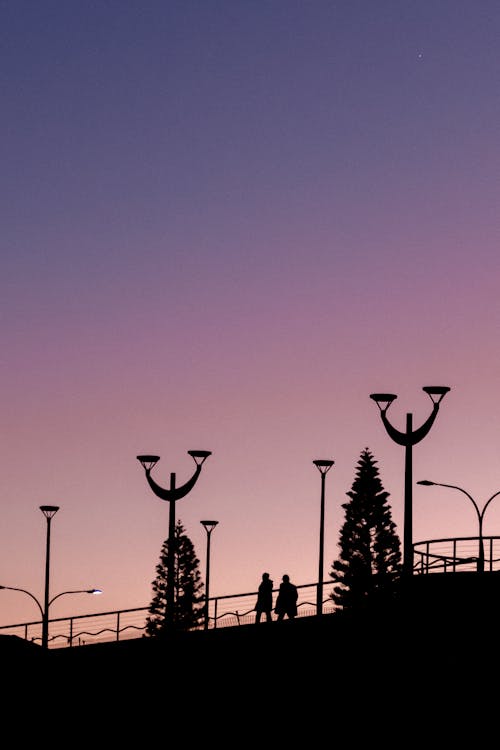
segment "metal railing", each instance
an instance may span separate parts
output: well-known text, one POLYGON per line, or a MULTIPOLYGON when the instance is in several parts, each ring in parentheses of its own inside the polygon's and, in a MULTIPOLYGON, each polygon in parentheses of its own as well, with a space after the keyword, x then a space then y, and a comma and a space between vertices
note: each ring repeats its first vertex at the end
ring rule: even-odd
MULTIPOLYGON (((462 537, 438 539, 418 542, 413 545, 414 559, 414 574, 444 573, 465 571, 470 572, 477 571, 480 537, 462 537)), ((500 570, 500 536, 482 536, 485 551, 484 560, 484 569, 487 573, 500 570)))
MULTIPOLYGON (((61 648, 142 637, 145 633, 149 607, 136 608, 63 618, 49 619, 49 648, 61 648)), ((221 596, 209 599, 209 628, 230 627, 249 624, 255 621, 255 604, 257 592, 221 596)), ((0 635, 14 635, 33 642, 42 643, 42 621, 29 622, 0 627, 0 635)), ((316 597, 317 584, 297 585, 299 595, 297 605, 297 617, 314 615, 316 611, 316 597)), ((331 580, 323 584, 327 597, 323 603, 323 614, 333 613, 335 607, 331 594, 334 585, 331 580)), ((202 630, 204 626, 200 625, 197 629, 202 630)), ((279 589, 274 589, 275 595, 279 589)))
MULTIPOLYGON (((59 648, 144 637, 149 606, 49 620, 49 648, 59 648)), ((472 572, 477 570, 479 537, 456 537, 417 542, 413 545, 414 557, 414 575, 465 571, 472 572)), ((209 628, 241 626, 255 622, 255 604, 257 591, 209 598, 209 628)), ((33 621, 0 627, 0 635, 13 635, 39 644, 42 640, 42 621, 33 621)), ((316 611, 316 599, 317 583, 299 585, 298 617, 314 615, 316 611)), ((485 555, 485 571, 500 571, 500 536, 483 536, 485 555)), ((335 607, 332 597, 334 583, 330 580, 323 583, 325 595, 323 610, 325 614, 334 613, 335 607)), ((204 629, 202 624, 197 629, 204 629)))

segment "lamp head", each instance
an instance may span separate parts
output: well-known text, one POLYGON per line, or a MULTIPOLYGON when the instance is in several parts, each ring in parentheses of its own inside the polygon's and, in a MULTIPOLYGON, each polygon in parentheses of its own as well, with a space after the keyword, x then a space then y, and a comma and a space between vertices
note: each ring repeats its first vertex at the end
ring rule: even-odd
POLYGON ((150 471, 156 464, 160 459, 160 457, 155 455, 140 455, 136 457, 146 471, 150 471))
POLYGON ((40 509, 46 518, 51 519, 59 509, 59 506, 55 506, 43 505, 44 506, 40 506, 40 509))
POLYGON ((326 460, 322 459, 320 460, 313 460, 313 464, 317 467, 321 474, 326 474, 334 464, 334 460, 326 460))
POLYGON ((379 408, 384 413, 391 404, 398 396, 394 394, 382 393, 373 393, 375 394, 370 394, 370 398, 376 402, 379 408))
POLYGON ((205 528, 208 533, 211 533, 215 527, 218 523, 218 521, 214 520, 203 520, 199 522, 205 527, 205 528))
POLYGON ((91 589, 87 591, 87 593, 95 595, 99 595, 103 593, 102 590, 98 589, 91 589))
POLYGON ((450 392, 450 387, 442 386, 427 386, 423 387, 423 391, 427 393, 433 402, 435 404, 439 404, 444 397, 449 390, 450 392))
POLYGON ((191 450, 187 452, 194 460, 197 466, 201 466, 207 458, 211 455, 211 451, 195 450, 191 450))
POLYGON ((417 481, 418 486, 419 485, 428 486, 434 486, 436 483, 432 481, 428 480, 419 480, 421 481, 417 481))

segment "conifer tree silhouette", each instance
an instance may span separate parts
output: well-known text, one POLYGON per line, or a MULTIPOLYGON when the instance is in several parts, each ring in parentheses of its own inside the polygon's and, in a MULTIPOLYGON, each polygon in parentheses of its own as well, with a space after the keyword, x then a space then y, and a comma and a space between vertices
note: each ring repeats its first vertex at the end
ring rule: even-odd
POLYGON ((350 491, 346 493, 350 500, 341 506, 345 511, 345 520, 340 532, 340 557, 333 563, 330 576, 336 584, 331 595, 336 605, 343 610, 359 610, 388 603, 397 596, 401 574, 401 545, 387 500, 389 493, 384 490, 375 459, 366 447, 362 452, 357 465, 356 475, 350 491))
MULTIPOLYGON (((182 522, 178 519, 175 529, 175 584, 174 588, 175 594, 173 624, 176 630, 185 630, 199 626, 203 623, 204 606, 203 585, 199 568, 199 561, 196 556, 193 544, 185 532, 182 522)), ((154 595, 149 608, 149 615, 146 620, 146 636, 159 636, 166 628, 167 585, 169 541, 167 538, 162 546, 159 563, 156 567, 157 576, 152 585, 154 595)))

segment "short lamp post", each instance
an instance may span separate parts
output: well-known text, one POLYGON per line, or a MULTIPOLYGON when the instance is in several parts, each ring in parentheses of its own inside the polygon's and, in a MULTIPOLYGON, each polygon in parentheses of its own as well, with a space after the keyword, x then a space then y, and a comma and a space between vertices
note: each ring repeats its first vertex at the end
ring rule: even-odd
POLYGON ((314 460, 313 463, 318 469, 321 475, 321 490, 320 513, 319 551, 319 562, 317 590, 316 615, 321 615, 323 610, 323 589, 324 567, 324 528, 325 506, 325 482, 326 474, 334 464, 334 460, 314 460))
POLYGON ((209 603, 210 595, 209 597, 210 575, 210 551, 211 533, 219 522, 215 520, 203 520, 199 522, 204 526, 207 533, 206 563, 206 572, 205 595, 205 613, 204 628, 209 629, 209 603))
POLYGON ((412 518, 413 513, 412 504, 412 447, 421 441, 429 432, 436 418, 439 408, 439 404, 450 388, 445 386, 425 386, 422 390, 427 393, 433 403, 432 412, 425 422, 418 428, 413 431, 413 416, 410 412, 406 416, 406 431, 402 432, 393 427, 386 415, 387 409, 397 397, 393 394, 381 393, 370 394, 370 398, 374 400, 379 408, 383 424, 388 434, 396 443, 405 447, 404 511, 403 570, 403 575, 406 581, 413 573, 413 541, 412 518))
POLYGON ((486 502, 482 510, 480 510, 478 504, 468 492, 462 488, 454 485, 431 481, 429 480, 422 480, 417 482, 417 484, 425 486, 437 486, 454 489, 462 493, 470 500, 474 507, 477 516, 479 528, 479 552, 477 560, 477 572, 484 573, 485 565, 484 541, 483 536, 483 521, 486 510, 494 498, 500 494, 500 490, 494 493, 486 502))
POLYGON ((175 617, 174 613, 175 603, 175 507, 176 501, 187 495, 192 490, 198 479, 204 461, 211 455, 210 451, 191 450, 187 452, 195 460, 196 468, 194 474, 184 485, 176 488, 176 473, 170 473, 170 489, 165 489, 158 485, 151 476, 151 470, 161 458, 155 455, 139 455, 137 458, 145 470, 146 478, 155 495, 169 503, 169 518, 168 551, 167 558, 168 562, 165 622, 167 630, 171 631, 175 623, 175 617))

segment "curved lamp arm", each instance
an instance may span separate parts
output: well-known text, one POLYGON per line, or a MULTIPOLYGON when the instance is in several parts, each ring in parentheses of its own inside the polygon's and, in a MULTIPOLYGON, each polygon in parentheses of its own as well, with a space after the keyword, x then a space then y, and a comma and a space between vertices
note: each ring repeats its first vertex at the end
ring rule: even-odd
POLYGON ((407 445, 406 433, 401 432, 395 428, 393 426, 389 421, 386 415, 387 410, 392 403, 397 397, 395 394, 379 393, 374 393, 369 396, 377 405, 380 411, 382 421, 387 432, 393 441, 401 445, 407 445))
POLYGON ((411 436, 409 436, 411 445, 414 445, 421 441, 429 432, 434 422, 437 415, 439 408, 439 404, 434 402, 432 412, 428 418, 420 428, 418 428, 412 432, 411 436))
POLYGON ((180 487, 172 489, 166 489, 157 484, 151 476, 151 469, 146 469, 145 471, 147 480, 154 493, 161 499, 167 501, 174 502, 187 495, 194 486, 198 478, 201 471, 201 464, 199 464, 190 480, 180 487))
POLYGON ((461 487, 445 483, 431 481, 429 480, 422 480, 416 483, 418 484, 428 486, 439 486, 453 489, 457 490, 466 496, 472 503, 476 511, 478 517, 480 520, 487 506, 496 495, 500 493, 500 491, 496 493, 489 500, 482 512, 480 512, 478 505, 472 496, 465 490, 461 487))
POLYGON ((389 421, 386 415, 386 409, 381 410, 381 411, 381 417, 386 430, 389 435, 393 441, 400 445, 408 445, 408 438, 407 434, 400 431, 395 428, 389 421))
POLYGON ((5 586, 0 586, 0 589, 10 590, 23 592, 24 593, 34 600, 38 607, 42 616, 44 618, 44 614, 43 609, 40 603, 36 597, 30 592, 24 589, 15 587, 5 586))
POLYGON ((49 606, 57 599, 67 594, 87 593, 90 594, 98 594, 102 593, 102 591, 98 589, 92 589, 88 590, 75 590, 62 592, 53 597, 49 602, 49 606))
POLYGON ((387 407, 381 410, 381 418, 388 434, 397 444, 407 446, 413 446, 422 440, 429 432, 436 418, 439 408, 439 404, 434 401, 432 411, 430 415, 423 425, 410 433, 402 432, 393 427, 386 416, 387 407))
POLYGON ((395 394, 387 393, 374 393, 370 396, 377 404, 380 410, 380 415, 385 428, 389 436, 395 443, 408 447, 416 444, 423 440, 433 425, 439 410, 439 405, 445 395, 450 389, 446 386, 426 386, 422 389, 428 394, 432 402, 432 412, 423 424, 411 433, 398 431, 389 421, 386 413, 388 408, 396 398, 395 394), (437 398, 436 402, 433 397, 437 398))
POLYGON ((174 480, 173 485, 170 489, 163 488, 155 482, 151 475, 151 470, 159 460, 159 456, 151 455, 140 455, 136 457, 140 462, 145 470, 147 480, 152 490, 159 498, 170 502, 174 502, 188 494, 195 484, 199 476, 204 461, 211 455, 211 451, 191 450, 187 452, 192 457, 196 464, 196 469, 191 479, 179 488, 175 487, 175 474, 171 475, 174 480))
POLYGON ((482 513, 481 511, 481 516, 484 516, 484 514, 488 506, 494 498, 498 496, 500 494, 500 490, 499 490, 490 497, 483 508, 482 513))

